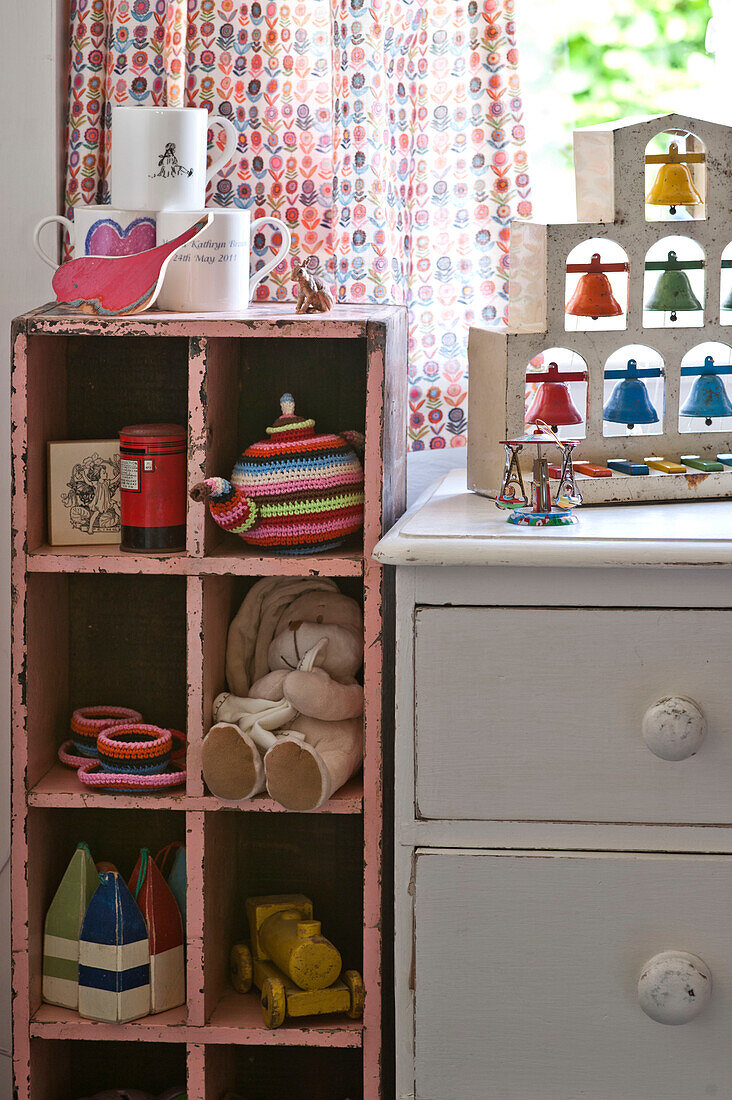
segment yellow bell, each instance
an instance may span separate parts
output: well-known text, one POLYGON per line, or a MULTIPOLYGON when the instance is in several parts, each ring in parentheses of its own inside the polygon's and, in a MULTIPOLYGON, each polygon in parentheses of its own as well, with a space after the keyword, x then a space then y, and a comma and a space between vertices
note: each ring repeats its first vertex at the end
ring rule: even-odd
POLYGON ((661 165, 654 182, 646 197, 646 203, 652 205, 669 206, 671 214, 675 214, 677 205, 692 206, 702 203, 701 196, 693 184, 689 170, 679 154, 677 143, 670 143, 666 161, 661 165))

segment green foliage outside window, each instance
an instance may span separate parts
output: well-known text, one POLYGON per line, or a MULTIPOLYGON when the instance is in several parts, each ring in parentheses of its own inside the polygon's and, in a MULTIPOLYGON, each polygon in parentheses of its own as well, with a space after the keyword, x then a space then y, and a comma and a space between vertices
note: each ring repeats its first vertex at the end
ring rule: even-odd
POLYGON ((562 53, 569 63, 563 75, 576 107, 575 126, 580 127, 634 115, 656 114, 679 109, 680 101, 703 82, 705 70, 713 65, 705 50, 705 37, 711 13, 708 0, 612 0, 611 4, 596 0, 587 0, 583 5, 571 5, 573 13, 563 28, 562 42, 556 45, 557 56, 562 53))

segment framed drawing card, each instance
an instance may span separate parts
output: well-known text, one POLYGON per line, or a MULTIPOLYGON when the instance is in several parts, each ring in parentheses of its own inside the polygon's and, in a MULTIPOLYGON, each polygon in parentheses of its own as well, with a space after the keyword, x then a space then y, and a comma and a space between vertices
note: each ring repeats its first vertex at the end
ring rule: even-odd
POLYGON ((48 528, 50 545, 112 544, 120 542, 120 468, 119 439, 111 440, 48 442, 48 528))

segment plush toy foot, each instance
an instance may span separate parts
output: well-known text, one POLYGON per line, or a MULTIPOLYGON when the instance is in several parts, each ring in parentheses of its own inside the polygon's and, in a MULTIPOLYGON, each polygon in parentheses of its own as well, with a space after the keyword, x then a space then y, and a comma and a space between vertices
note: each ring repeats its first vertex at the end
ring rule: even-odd
POLYGON ((303 740, 284 736, 267 751, 264 760, 267 789, 270 796, 288 810, 304 812, 316 809, 331 797, 331 779, 319 755, 303 740))
POLYGON ((202 745, 202 768, 205 781, 212 794, 222 799, 239 801, 244 800, 262 791, 265 785, 264 768, 261 755, 253 740, 237 726, 230 723, 218 723, 211 728, 202 745))

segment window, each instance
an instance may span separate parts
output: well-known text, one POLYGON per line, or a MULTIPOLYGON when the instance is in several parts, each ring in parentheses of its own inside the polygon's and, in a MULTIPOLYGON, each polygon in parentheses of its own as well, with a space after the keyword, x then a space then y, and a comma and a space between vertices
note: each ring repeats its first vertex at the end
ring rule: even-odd
POLYGON ((732 7, 727 0, 608 0, 594 4, 576 0, 522 0, 518 11, 522 80, 533 187, 534 217, 537 221, 575 221, 572 130, 622 118, 675 111, 714 119, 728 95, 722 66, 732 43, 732 7))

